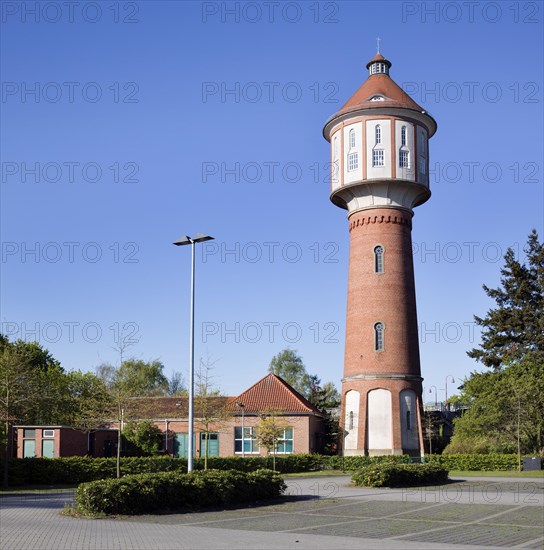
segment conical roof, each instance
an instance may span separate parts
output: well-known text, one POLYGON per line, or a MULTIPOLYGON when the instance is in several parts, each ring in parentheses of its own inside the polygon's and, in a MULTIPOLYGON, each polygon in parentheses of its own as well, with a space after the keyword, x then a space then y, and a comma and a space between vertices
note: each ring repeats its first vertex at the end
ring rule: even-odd
POLYGON ((431 119, 431 126, 436 127, 436 123, 432 117, 403 90, 388 74, 391 62, 378 53, 366 64, 369 69, 374 63, 384 64, 388 67, 385 72, 376 72, 370 75, 359 88, 341 108, 327 122, 324 130, 329 127, 331 122, 335 119, 352 112, 369 109, 381 109, 389 107, 407 109, 421 113, 425 115, 431 119))

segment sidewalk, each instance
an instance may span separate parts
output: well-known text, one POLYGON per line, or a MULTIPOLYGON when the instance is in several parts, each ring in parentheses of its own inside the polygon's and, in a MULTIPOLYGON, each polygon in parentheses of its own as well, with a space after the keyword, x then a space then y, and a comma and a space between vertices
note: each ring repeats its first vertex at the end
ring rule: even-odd
MULTIPOLYGON (((482 496, 495 482, 501 486, 501 502, 453 502, 449 492, 424 490, 414 494, 394 489, 365 489, 349 487, 349 476, 287 479, 289 493, 300 498, 289 498, 283 503, 253 508, 185 514, 142 516, 118 519, 78 519, 60 515, 64 505, 71 503, 72 493, 11 495, 0 497, 0 548, 8 550, 122 550, 129 549, 142 550, 255 548, 260 549, 393 549, 418 549, 541 548, 544 540, 542 517, 543 480, 524 480, 536 483, 524 488, 502 478, 486 478, 481 486, 482 496), (422 502, 421 494, 431 498, 422 502), (511 496, 518 494, 518 502, 511 496)), ((474 477, 464 482, 443 487, 451 487, 474 481, 474 477)))

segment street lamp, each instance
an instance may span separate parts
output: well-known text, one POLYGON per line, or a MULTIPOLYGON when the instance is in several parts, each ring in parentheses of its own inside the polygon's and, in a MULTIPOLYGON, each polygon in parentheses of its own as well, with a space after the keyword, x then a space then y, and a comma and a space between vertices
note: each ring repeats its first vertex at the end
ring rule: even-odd
POLYGON ((435 394, 435 407, 437 407, 437 387, 434 385, 429 387, 429 393, 432 393, 432 388, 434 388, 435 394))
POLYGON ((242 457, 245 458, 245 431, 244 418, 245 406, 242 402, 237 402, 236 405, 241 409, 242 417, 242 457))
POLYGON ((191 255, 191 292, 190 315, 190 351, 189 360, 190 364, 189 375, 189 422, 188 445, 188 460, 187 465, 188 472, 193 471, 193 461, 194 415, 194 313, 195 291, 195 244, 213 239, 213 237, 205 235, 201 233, 197 233, 195 237, 186 236, 181 238, 173 243, 175 246, 191 245, 192 254, 191 255))
POLYGON ((445 381, 445 399, 447 403, 448 398, 447 387, 448 379, 451 378, 451 382, 455 384, 455 380, 453 376, 451 375, 447 375, 445 381))

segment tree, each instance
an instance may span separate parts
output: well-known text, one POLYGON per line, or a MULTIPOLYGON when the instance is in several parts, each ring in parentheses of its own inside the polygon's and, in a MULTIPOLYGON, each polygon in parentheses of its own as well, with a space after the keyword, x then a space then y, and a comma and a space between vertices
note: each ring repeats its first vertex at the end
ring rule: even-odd
POLYGON ((302 359, 295 351, 288 348, 283 350, 273 357, 269 366, 268 371, 280 377, 284 380, 302 395, 307 396, 311 393, 311 378, 307 371, 302 359))
POLYGON ((142 360, 130 359, 121 363, 114 376, 114 384, 123 394, 134 397, 167 395, 169 390, 169 384, 167 379, 163 373, 164 366, 160 361, 156 360, 146 362, 142 360))
POLYGON ((163 435, 160 429, 151 421, 142 421, 138 422, 130 421, 126 425, 123 436, 131 444, 138 456, 148 456, 158 454, 162 443, 163 435))
POLYGON ((509 248, 504 256, 505 265, 501 270, 501 287, 492 289, 483 284, 484 292, 497 303, 497 307, 488 311, 485 317, 474 316, 477 325, 482 326, 482 345, 467 352, 470 357, 482 362, 485 366, 499 369, 506 363, 518 361, 530 354, 538 360, 544 361, 544 245, 539 242, 537 233, 534 229, 529 236, 526 249, 527 263, 523 264, 516 260, 513 250, 509 248))
POLYGON ((461 398, 469 407, 463 416, 455 421, 454 434, 446 452, 530 452, 542 452, 544 448, 544 366, 544 245, 539 242, 537 233, 534 229, 529 236, 526 250, 527 262, 523 264, 516 260, 512 250, 508 248, 505 258, 505 265, 501 270, 501 287, 494 289, 483 287, 487 295, 495 300, 497 307, 489 310, 485 318, 475 317, 477 323, 482 327, 482 345, 468 352, 469 356, 494 369, 484 373, 473 372, 463 384, 461 398))
POLYGON ((221 400, 217 399, 221 396, 220 390, 214 385, 212 372, 216 361, 212 361, 208 354, 206 360, 200 359, 199 367, 195 374, 195 395, 194 402, 195 424, 201 431, 204 435, 204 469, 207 469, 209 452, 209 439, 212 432, 212 426, 214 431, 218 429, 220 424, 224 422, 228 415, 221 400))
POLYGON ((285 430, 288 426, 281 420, 276 410, 269 410, 262 414, 261 419, 256 430, 256 438, 260 445, 266 448, 269 455, 271 450, 273 453, 273 469, 275 472, 276 460, 276 453, 279 441, 285 432, 285 430))
POLYGON ((469 404, 467 411, 453 422, 455 427, 452 439, 444 452, 503 452, 538 453, 544 451, 544 385, 544 366, 533 357, 506 366, 501 371, 481 373, 473 372, 464 384, 461 396, 462 401, 469 404))
MULTIPOLYGON (((6 459, 10 456, 12 439, 11 424, 15 421, 25 424, 63 423, 69 413, 70 400, 67 390, 67 380, 64 370, 48 351, 38 343, 19 340, 11 342, 4 336, 0 335, 0 410, 3 422, 0 433, 6 459)), ((8 461, 4 460, 4 485, 8 483, 8 461)))
POLYGON ((171 377, 168 381, 168 387, 167 394, 170 396, 186 396, 188 392, 181 372, 176 371, 173 372, 171 377))

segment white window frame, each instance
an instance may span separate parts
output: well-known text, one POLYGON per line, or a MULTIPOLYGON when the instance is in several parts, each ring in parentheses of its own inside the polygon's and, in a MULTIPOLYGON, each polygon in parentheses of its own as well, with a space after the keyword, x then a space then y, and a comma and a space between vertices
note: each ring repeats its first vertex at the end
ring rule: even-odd
POLYGON ((410 167, 410 158, 409 151, 403 150, 402 149, 399 153, 399 167, 401 168, 405 168, 409 169, 410 167))
POLYGON ((378 145, 382 143, 381 136, 381 124, 380 126, 379 124, 375 126, 375 145, 378 145))
POLYGON ((283 430, 283 434, 277 439, 276 446, 276 454, 294 454, 294 430, 292 427, 288 427, 283 430), (278 449, 280 444, 283 444, 285 449, 286 441, 291 443, 291 451, 281 451, 278 449), (290 436, 288 439, 286 436, 287 434, 287 430, 290 430, 290 436))
POLYGON ((382 246, 377 244, 374 248, 374 263, 375 273, 383 273, 384 271, 384 250, 382 246))
POLYGON ((384 150, 382 149, 374 149, 372 152, 372 166, 375 167, 381 167, 385 166, 385 161, 384 150))
POLYGON ((352 171, 357 170, 359 166, 358 161, 358 154, 357 152, 353 152, 348 154, 348 171, 352 171))
POLYGON ((256 428, 251 426, 244 426, 243 438, 241 437, 237 437, 238 433, 242 436, 242 426, 234 426, 234 454, 237 455, 260 454, 259 444, 256 437, 256 428), (241 441, 241 450, 239 451, 236 450, 236 443, 241 441), (244 443, 248 441, 250 442, 249 447, 250 450, 244 450, 245 446, 244 443))
POLYGON ((42 432, 42 438, 54 438, 55 436, 55 430, 53 429, 43 429, 42 432))
POLYGON ((380 352, 384 351, 384 326, 382 322, 377 322, 374 326, 374 348, 376 352, 380 352))
POLYGON ((356 147, 356 138, 355 131, 354 129, 350 129, 349 134, 349 141, 350 149, 356 147))
POLYGON ((406 146, 406 135, 407 129, 406 131, 406 126, 402 126, 401 129, 401 146, 406 146))

